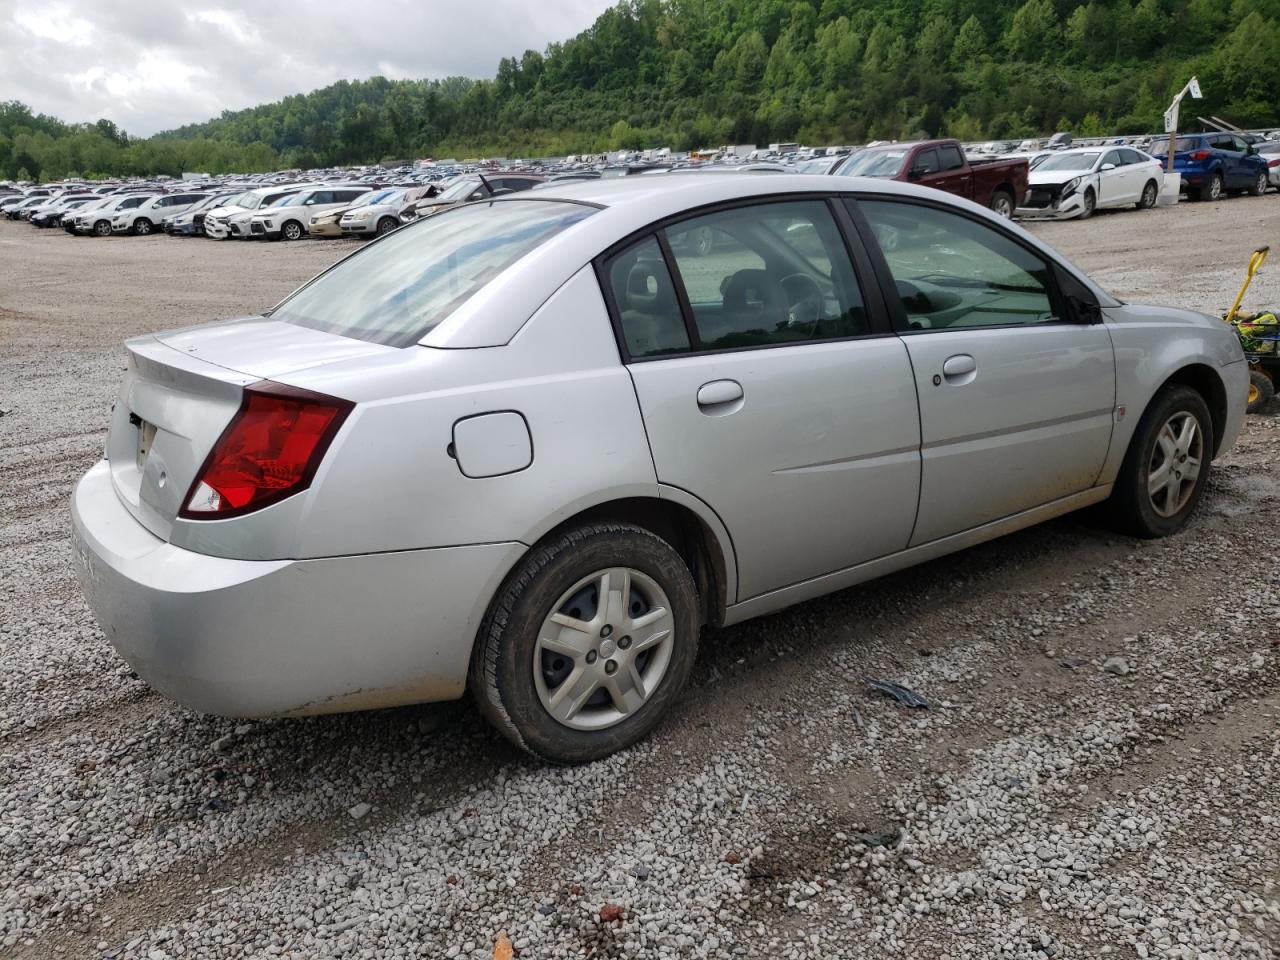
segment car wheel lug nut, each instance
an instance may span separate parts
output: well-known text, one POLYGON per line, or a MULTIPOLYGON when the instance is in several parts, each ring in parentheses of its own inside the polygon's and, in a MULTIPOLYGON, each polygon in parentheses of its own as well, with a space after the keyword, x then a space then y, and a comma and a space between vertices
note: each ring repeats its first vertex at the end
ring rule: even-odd
POLYGON ((589 664, 594 664, 598 658, 598 654, 594 651, 589 651, 586 655, 586 662, 589 664))
POLYGON ((607 624, 602 627, 600 632, 601 636, 605 638, 609 637, 613 631, 612 625, 607 624))
POLYGON ((623 636, 618 643, 619 648, 624 650, 629 648, 632 642, 630 636, 623 636))
POLYGON ((605 669, 606 673, 611 675, 617 672, 617 663, 613 660, 608 660, 605 665, 605 669))

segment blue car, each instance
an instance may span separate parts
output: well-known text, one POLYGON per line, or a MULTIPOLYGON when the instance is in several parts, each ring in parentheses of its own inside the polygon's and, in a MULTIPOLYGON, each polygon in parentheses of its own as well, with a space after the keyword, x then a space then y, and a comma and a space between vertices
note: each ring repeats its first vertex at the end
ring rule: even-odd
MULTIPOLYGON (((1181 186, 1191 200, 1218 200, 1227 192, 1246 192, 1256 196, 1262 195, 1268 187, 1268 163, 1245 138, 1232 133, 1181 134, 1175 142, 1174 171, 1181 175, 1181 186)), ((1147 150, 1168 170, 1168 137, 1154 140, 1147 150)))

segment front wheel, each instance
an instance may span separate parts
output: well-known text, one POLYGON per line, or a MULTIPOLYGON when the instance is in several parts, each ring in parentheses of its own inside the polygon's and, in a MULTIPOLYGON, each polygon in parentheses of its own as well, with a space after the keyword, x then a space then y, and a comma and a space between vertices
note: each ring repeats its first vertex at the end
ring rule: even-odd
POLYGON ((532 550, 504 583, 481 627, 471 665, 469 686, 482 712, 511 742, 542 758, 561 763, 580 763, 600 758, 632 744, 650 732, 676 700, 692 672, 698 640, 697 596, 693 578, 683 559, 669 544, 640 526, 602 522, 571 530, 532 550))
POLYGON ((295 221, 288 221, 282 225, 280 236, 287 241, 294 241, 300 239, 303 233, 302 226, 295 221))
POLYGON ((379 236, 384 235, 399 226, 398 221, 394 218, 388 216, 378 220, 376 231, 379 236))
POLYGON ((1014 211, 1014 201, 1012 196, 1008 191, 1002 190, 997 190, 992 195, 989 207, 996 215, 1004 219, 1011 219, 1014 211))
POLYGON ((134 233, 138 236, 145 236, 151 234, 153 229, 152 223, 147 218, 140 218, 134 222, 134 233))
POLYGON ((1092 216, 1096 208, 1096 195, 1091 187, 1086 189, 1083 199, 1083 208, 1079 218, 1086 219, 1092 216))
POLYGON ((1184 526, 1198 504, 1209 475, 1214 446, 1213 426, 1207 405, 1200 393, 1187 386, 1171 384, 1158 393, 1140 420, 1125 457, 1111 499, 1112 517, 1118 528, 1145 539, 1173 535, 1184 526))
POLYGON ((1158 184, 1153 180, 1147 182, 1143 190, 1139 201, 1137 205, 1138 209, 1151 209, 1156 205, 1158 196, 1158 184))
POLYGON ((98 220, 93 227, 93 233, 99 237, 109 237, 112 231, 110 222, 106 220, 98 220))

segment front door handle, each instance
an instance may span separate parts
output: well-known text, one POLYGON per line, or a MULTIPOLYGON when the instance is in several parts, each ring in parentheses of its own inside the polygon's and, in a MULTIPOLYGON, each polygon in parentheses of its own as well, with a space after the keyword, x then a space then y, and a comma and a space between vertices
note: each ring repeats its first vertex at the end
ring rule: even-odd
POLYGON ((970 382, 974 377, 976 370, 976 361, 970 354, 958 354, 945 359, 942 369, 944 378, 950 383, 961 384, 970 382))
POLYGON ((731 412, 737 409, 744 396, 742 385, 736 381, 728 379, 710 381, 699 388, 696 395, 699 408, 705 413, 712 414, 731 412))

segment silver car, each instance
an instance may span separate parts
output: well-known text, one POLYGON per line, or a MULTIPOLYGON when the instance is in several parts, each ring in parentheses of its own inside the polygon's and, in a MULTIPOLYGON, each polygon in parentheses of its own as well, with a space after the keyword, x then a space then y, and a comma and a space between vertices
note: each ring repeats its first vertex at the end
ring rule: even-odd
POLYGON ((317 714, 472 696, 506 737, 539 756, 567 763, 600 757, 642 738, 675 701, 691 672, 701 626, 733 624, 1104 501, 1121 529, 1150 538, 1180 531, 1203 493, 1212 460, 1233 444, 1243 417, 1248 373, 1236 335, 1221 321, 1181 309, 1121 304, 1036 238, 969 202, 907 184, 813 176, 723 175, 609 178, 461 205, 388 234, 327 270, 263 315, 132 339, 103 459, 77 485, 72 506, 79 571, 91 606, 115 649, 158 691, 199 711, 238 716, 317 714), (688 240, 711 230, 709 251, 688 240))

